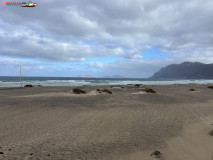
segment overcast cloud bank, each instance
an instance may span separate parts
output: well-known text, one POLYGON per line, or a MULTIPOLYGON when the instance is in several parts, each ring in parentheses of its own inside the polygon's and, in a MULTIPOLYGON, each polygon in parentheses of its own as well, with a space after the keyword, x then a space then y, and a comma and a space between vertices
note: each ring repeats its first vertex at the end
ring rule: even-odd
POLYGON ((39 6, 34 8, 29 8, 1 6, 0 13, 0 66, 1 68, 0 75, 18 75, 18 66, 22 65, 24 74, 30 76, 75 76, 89 74, 94 76, 115 75, 121 75, 127 77, 147 77, 151 75, 162 67, 172 63, 179 63, 185 61, 197 61, 205 63, 213 63, 213 23, 212 19, 213 11, 213 0, 208 0, 204 1, 200 0, 179 0, 175 1, 167 0, 158 1, 154 0, 120 0, 114 1, 110 0, 106 1, 94 0, 80 0, 76 1, 72 0, 66 0, 59 2, 55 0, 37 1, 39 6), (164 53, 164 57, 159 56, 153 57, 152 54, 144 56, 142 52, 148 52, 157 46, 158 49, 155 55, 164 53))

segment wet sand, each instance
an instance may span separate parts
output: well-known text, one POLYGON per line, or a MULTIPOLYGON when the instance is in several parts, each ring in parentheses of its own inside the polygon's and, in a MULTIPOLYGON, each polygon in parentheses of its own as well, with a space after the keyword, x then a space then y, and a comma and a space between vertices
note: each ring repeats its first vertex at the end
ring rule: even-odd
POLYGON ((137 87, 134 85, 112 86, 82 86, 77 88, 87 91, 87 94, 74 94, 71 90, 75 87, 35 87, 31 88, 1 87, 0 90, 0 153, 0 159, 9 160, 35 160, 39 159, 56 160, 79 159, 98 160, 102 159, 107 160, 139 160, 143 159, 150 160, 156 159, 175 160, 198 160, 202 159, 209 160, 213 160, 213 137, 208 132, 213 129, 213 89, 208 89, 206 85, 187 84, 189 85, 181 85, 143 86, 137 87), (159 158, 150 155, 155 149, 162 153, 159 158), (158 93, 149 93, 143 92, 144 88, 151 88, 158 93), (112 95, 102 91, 104 89, 112 90, 112 95), (197 91, 189 91, 192 88, 197 91))

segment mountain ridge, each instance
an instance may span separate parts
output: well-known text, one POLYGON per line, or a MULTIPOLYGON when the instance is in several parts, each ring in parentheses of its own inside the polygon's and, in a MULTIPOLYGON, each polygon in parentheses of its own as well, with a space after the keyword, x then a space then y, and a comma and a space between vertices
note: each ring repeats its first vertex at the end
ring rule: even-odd
POLYGON ((161 68, 158 72, 154 73, 151 77, 148 78, 153 79, 213 79, 213 64, 206 64, 198 62, 184 62, 180 64, 171 64, 165 67, 161 68))

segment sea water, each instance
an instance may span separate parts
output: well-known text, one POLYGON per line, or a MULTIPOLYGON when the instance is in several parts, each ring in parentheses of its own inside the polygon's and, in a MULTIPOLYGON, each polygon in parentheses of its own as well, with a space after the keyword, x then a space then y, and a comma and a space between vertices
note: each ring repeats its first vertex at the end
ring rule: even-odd
MULTIPOLYGON (((71 86, 92 85, 118 85, 135 84, 156 85, 178 84, 187 84, 191 83, 202 84, 213 83, 213 80, 207 80, 201 79, 203 80, 193 79, 189 80, 191 79, 185 80, 187 79, 181 80, 154 80, 142 78, 91 78, 71 77, 22 77, 22 85, 30 84, 34 85, 51 86, 71 86)), ((0 86, 20 86, 20 77, 14 77, 0 76, 0 86)))

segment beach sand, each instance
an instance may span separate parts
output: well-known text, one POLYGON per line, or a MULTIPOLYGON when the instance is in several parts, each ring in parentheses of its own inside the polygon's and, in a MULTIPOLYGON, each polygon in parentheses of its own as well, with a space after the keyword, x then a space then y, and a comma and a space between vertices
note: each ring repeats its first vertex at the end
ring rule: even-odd
POLYGON ((71 90, 75 87, 31 87, 33 88, 3 87, 0 88, 0 154, 0 159, 5 160, 75 160, 149 160, 157 159, 172 160, 213 160, 213 136, 209 133, 213 128, 213 89, 206 88, 208 85, 187 84, 189 85, 159 85, 147 86, 141 85, 139 88, 134 85, 112 86, 82 86, 77 88, 87 91, 87 94, 74 94, 71 90), (149 155, 156 150, 162 153, 159 157, 149 155), (152 88, 156 93, 148 93, 144 92, 144 88, 152 88), (102 91, 105 89, 112 91, 112 95, 102 91), (192 87, 196 91, 189 91, 192 87))

